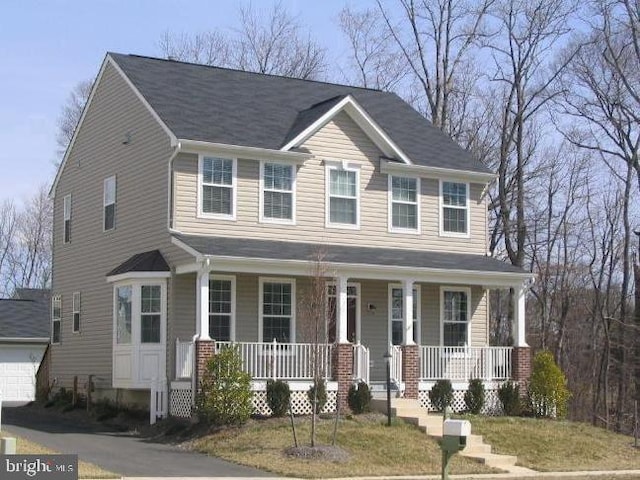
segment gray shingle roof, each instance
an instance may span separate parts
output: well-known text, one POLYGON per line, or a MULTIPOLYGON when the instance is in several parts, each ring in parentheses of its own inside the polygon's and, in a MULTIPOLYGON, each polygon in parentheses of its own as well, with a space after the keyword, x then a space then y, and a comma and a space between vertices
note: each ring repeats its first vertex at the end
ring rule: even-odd
POLYGON ((297 260, 312 261, 320 248, 326 253, 324 260, 328 263, 337 263, 405 267, 450 270, 465 270, 471 272, 507 273, 524 274, 524 270, 495 258, 480 255, 427 251, 404 250, 398 249, 319 244, 218 237, 183 235, 177 234, 175 237, 203 255, 222 256, 246 258, 261 258, 275 260, 297 260))
POLYGON ((4 338, 21 338, 25 339, 34 338, 48 338, 50 334, 50 290, 22 289, 16 295, 24 298, 0 299, 0 341, 4 338))
POLYGON ((136 254, 129 258, 124 262, 109 272, 106 276, 112 276, 132 272, 169 272, 170 268, 159 250, 153 250, 146 252, 136 254))
POLYGON ((352 96, 414 163, 420 165, 480 172, 490 172, 487 168, 435 127, 395 94, 375 90, 314 81, 296 79, 131 55, 110 53, 110 55, 177 138, 270 149, 278 149, 329 109, 337 97, 352 96))

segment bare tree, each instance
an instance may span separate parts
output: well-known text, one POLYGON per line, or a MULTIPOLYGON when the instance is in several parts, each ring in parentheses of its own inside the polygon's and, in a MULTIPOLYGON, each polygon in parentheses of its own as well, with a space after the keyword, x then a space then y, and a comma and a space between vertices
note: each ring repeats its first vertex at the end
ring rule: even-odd
POLYGON ((226 36, 216 32, 176 35, 166 32, 162 37, 159 44, 162 54, 167 57, 178 60, 269 74, 273 74, 306 79, 320 78, 325 72, 326 66, 324 48, 310 37, 302 34, 302 27, 297 18, 289 14, 282 3, 276 3, 267 15, 249 5, 240 7, 240 28, 226 36))
POLYGON ((6 200, 0 206, 0 298, 9 296, 11 293, 11 279, 10 275, 11 269, 11 263, 16 241, 18 220, 15 206, 12 201, 6 200))
POLYGON ((60 158, 63 156, 73 136, 92 88, 93 84, 93 80, 83 80, 77 84, 70 93, 62 109, 58 118, 58 131, 56 139, 58 146, 58 154, 60 158))

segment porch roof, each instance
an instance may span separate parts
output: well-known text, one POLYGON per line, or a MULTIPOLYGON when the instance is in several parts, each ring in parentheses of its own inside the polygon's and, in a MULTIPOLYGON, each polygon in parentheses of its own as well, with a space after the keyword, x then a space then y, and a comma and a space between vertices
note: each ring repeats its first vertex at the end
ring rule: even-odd
MULTIPOLYGON (((393 280, 412 277, 415 281, 464 283, 503 286, 517 285, 531 278, 532 274, 498 259, 482 255, 433 251, 426 251, 308 243, 192 235, 174 234, 173 242, 193 255, 196 261, 208 259, 213 262, 211 268, 215 270, 263 273, 308 275, 310 271, 309 265, 322 253, 322 261, 329 265, 329 270, 355 278, 376 278, 393 280)), ((185 266, 177 269, 178 273, 195 270, 185 266)))

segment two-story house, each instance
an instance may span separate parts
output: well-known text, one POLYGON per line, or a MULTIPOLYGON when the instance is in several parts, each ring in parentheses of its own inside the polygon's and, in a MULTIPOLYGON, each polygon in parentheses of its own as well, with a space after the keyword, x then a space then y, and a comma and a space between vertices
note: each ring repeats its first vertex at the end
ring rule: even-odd
POLYGON ((322 357, 332 406, 344 401, 351 383, 363 379, 376 388, 385 381, 385 353, 390 354, 392 380, 402 394, 428 405, 427 391, 438 378, 450 378, 461 391, 471 377, 492 382, 526 377, 530 356, 524 336, 524 297, 529 274, 487 255, 487 188, 495 175, 395 95, 381 91, 113 53, 106 56, 78 126, 55 179, 51 375, 57 386, 70 386, 74 376, 93 376, 96 392, 126 402, 147 402, 152 383, 169 380, 173 413, 186 413, 206 358, 228 342, 235 343, 254 382, 256 410, 264 409, 264 382, 271 377, 290 381, 300 411, 306 410, 304 393, 313 375, 309 360, 312 349, 305 331, 303 308, 311 289, 314 258, 322 251, 327 301, 322 357), (490 288, 510 288, 514 293, 514 347, 489 347, 488 292, 490 288))

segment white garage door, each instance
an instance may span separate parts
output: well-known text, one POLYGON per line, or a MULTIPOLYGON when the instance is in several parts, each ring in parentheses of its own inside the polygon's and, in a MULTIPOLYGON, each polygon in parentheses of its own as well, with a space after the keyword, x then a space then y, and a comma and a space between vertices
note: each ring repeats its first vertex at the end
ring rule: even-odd
POLYGON ((2 395, 3 402, 12 405, 23 404, 35 400, 35 377, 46 346, 24 345, 0 345, 0 391, 2 395))

